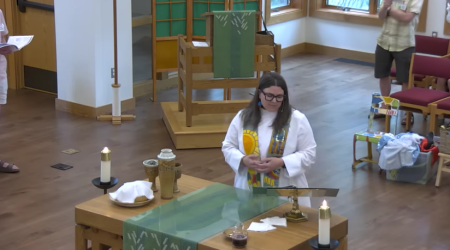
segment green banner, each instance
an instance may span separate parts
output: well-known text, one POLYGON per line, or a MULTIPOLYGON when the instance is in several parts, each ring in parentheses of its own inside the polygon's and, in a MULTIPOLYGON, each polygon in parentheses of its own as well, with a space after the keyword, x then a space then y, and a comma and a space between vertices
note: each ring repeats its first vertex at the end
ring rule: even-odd
POLYGON ((270 210, 288 202, 280 197, 253 194, 249 191, 235 188, 231 186, 216 183, 176 199, 124 221, 123 232, 123 250, 196 250, 199 242, 214 235, 234 226, 238 222, 244 222, 270 210))
POLYGON ((255 11, 251 10, 246 10, 242 11, 213 11, 214 18, 213 57, 213 68, 214 78, 229 78, 254 77, 255 49, 256 19, 255 11))

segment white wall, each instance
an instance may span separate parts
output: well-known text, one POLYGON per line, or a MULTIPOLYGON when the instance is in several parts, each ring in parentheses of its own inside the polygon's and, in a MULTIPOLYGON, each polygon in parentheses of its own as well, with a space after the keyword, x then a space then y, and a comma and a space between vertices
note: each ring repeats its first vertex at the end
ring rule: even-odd
MULTIPOLYGON (((114 81, 110 74, 110 69, 114 67, 113 54, 113 31, 112 0, 55 0, 55 24, 58 80, 58 98, 67 101, 94 107, 104 106, 112 103, 112 89, 111 85, 114 81)), ((133 98, 132 79, 132 56, 131 33, 131 1, 117 1, 118 5, 118 80, 121 85, 120 96, 121 100, 133 98)))
MULTIPOLYGON (((275 38, 275 42, 282 45, 280 46, 283 48, 289 47, 297 44, 306 42, 306 33, 307 27, 306 29, 307 17, 293 20, 268 26, 267 27, 268 30, 273 32, 275 38)), ((262 6, 265 6, 265 0, 262 1, 262 6)))
MULTIPOLYGON (((374 53, 376 45, 376 40, 382 27, 349 23, 308 17, 307 21, 306 42, 327 46, 365 52, 374 53)), ((427 18, 427 25, 425 33, 418 33, 416 34, 431 35, 433 31, 437 31, 439 37, 445 37, 450 38, 450 36, 444 36, 443 33, 445 13, 445 6, 446 0, 429 0, 427 18)))

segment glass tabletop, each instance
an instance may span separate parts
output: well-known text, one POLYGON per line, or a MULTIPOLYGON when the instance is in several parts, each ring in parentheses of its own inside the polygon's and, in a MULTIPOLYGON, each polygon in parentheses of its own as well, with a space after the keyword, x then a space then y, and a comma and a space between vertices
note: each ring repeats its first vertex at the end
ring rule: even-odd
MULTIPOLYGON (((140 247, 135 243, 142 243, 144 239, 148 239, 153 242, 146 242, 143 246, 147 245, 150 249, 164 249, 163 245, 172 246, 169 244, 175 244, 180 249, 188 249, 192 250, 196 249, 197 243, 222 231, 233 226, 238 222, 243 222, 266 212, 287 202, 285 198, 274 195, 258 194, 253 194, 250 190, 245 190, 222 184, 216 183, 181 197, 175 199, 165 204, 147 211, 129 219, 124 222, 124 246, 130 244, 135 245, 134 250, 140 247), (142 240, 136 239, 141 235, 142 240), (131 235, 130 239, 126 236, 131 235)), ((129 246, 123 249, 131 249, 129 246)))

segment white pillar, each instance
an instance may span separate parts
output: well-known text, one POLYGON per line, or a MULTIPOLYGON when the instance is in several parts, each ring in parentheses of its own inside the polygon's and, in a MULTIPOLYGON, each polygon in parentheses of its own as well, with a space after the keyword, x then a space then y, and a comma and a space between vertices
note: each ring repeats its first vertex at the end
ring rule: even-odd
MULTIPOLYGON (((55 24, 58 80, 58 99, 73 103, 80 104, 97 108, 105 105, 112 104, 115 95, 112 86, 115 80, 111 76, 111 70, 114 66, 113 55, 113 15, 112 0, 54 0, 55 12, 55 24)), ((132 27, 131 0, 117 0, 118 38, 118 82, 121 86, 117 95, 121 101, 133 98, 133 82, 132 75, 133 71, 132 56, 132 27)), ((116 111, 121 112, 119 107, 116 111)))

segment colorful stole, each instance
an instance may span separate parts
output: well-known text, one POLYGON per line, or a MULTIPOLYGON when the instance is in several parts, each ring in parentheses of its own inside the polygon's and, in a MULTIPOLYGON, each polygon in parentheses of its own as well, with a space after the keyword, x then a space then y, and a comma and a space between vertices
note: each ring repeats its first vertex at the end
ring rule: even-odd
MULTIPOLYGON (((249 186, 260 187, 278 187, 279 181, 279 177, 281 169, 277 169, 265 174, 262 186, 261 183, 261 174, 252 169, 248 169, 247 179, 249 186)), ((287 123, 283 129, 279 133, 275 133, 275 131, 273 131, 268 150, 266 158, 273 157, 282 157, 284 150, 288 134, 290 123, 290 118, 287 123)), ((244 127, 243 136, 243 142, 244 150, 246 155, 254 154, 260 157, 257 129, 250 127, 244 127)))

